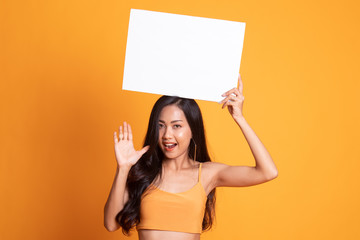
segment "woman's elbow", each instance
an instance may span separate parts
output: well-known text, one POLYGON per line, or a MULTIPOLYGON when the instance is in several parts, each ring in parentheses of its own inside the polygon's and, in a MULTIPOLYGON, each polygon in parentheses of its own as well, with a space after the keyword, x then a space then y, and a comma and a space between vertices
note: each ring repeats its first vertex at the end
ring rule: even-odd
POLYGON ((104 219, 104 227, 105 227, 107 231, 112 232, 113 232, 119 229, 120 228, 120 224, 114 220, 110 219, 112 220, 108 219, 104 219))
POLYGON ((119 229, 120 227, 121 226, 106 224, 104 224, 104 228, 105 227, 107 231, 112 232, 113 232, 119 229))
POLYGON ((278 170, 276 169, 273 171, 269 174, 268 173, 266 177, 267 181, 273 180, 273 179, 277 178, 278 174, 278 170))

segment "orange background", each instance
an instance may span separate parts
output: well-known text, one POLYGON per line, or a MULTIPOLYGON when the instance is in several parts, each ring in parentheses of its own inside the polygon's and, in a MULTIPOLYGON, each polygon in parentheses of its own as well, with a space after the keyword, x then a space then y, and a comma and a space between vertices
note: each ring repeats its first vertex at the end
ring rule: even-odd
MULTIPOLYGON (((246 28, 241 70, 244 86, 244 115, 271 154, 279 170, 279 176, 273 181, 249 188, 218 188, 217 220, 213 230, 202 235, 203 239, 360 239, 359 174, 360 165, 359 142, 359 56, 359 6, 357 1, 238 1, 234 0, 180 1, 73 1, 68 0, 46 1, 3 1, 0 7, 1 26, 0 73, 1 138, 0 147, 0 238, 5 240, 38 239, 127 239, 120 231, 109 233, 103 226, 103 209, 114 177, 116 165, 113 150, 113 133, 124 120, 132 124, 136 148, 140 147, 144 137, 151 108, 158 95, 121 91, 129 13, 133 8, 245 22, 246 28)), ((213 160, 233 165, 254 165, 254 159, 242 134, 228 113, 215 103, 198 101, 204 115, 208 141, 213 160)), ((135 231, 130 239, 138 239, 135 231)))

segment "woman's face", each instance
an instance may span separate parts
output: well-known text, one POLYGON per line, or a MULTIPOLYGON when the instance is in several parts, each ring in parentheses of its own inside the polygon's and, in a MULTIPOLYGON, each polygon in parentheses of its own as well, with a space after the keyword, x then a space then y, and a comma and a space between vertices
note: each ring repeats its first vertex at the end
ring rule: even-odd
POLYGON ((184 112, 180 108, 175 105, 168 105, 162 109, 159 118, 159 145, 167 159, 173 159, 185 156, 188 157, 188 150, 190 142, 192 137, 192 133, 189 125, 187 121, 184 112))

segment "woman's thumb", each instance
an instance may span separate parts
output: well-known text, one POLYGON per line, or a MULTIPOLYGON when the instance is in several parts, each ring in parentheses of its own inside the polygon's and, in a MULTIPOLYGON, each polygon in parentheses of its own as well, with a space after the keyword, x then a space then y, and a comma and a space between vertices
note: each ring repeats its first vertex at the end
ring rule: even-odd
POLYGON ((144 147, 139 151, 142 156, 145 152, 147 152, 148 151, 150 146, 149 145, 144 147))

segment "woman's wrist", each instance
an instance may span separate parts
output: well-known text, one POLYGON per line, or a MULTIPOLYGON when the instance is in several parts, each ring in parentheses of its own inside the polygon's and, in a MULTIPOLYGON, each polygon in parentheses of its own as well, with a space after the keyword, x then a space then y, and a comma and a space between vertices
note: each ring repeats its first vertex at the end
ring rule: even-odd
POLYGON ((118 163, 117 167, 117 171, 120 172, 128 173, 130 170, 132 166, 128 164, 120 165, 118 163))
POLYGON ((234 119, 239 126, 240 126, 244 123, 246 122, 245 118, 242 114, 242 116, 234 117, 234 119))

